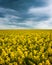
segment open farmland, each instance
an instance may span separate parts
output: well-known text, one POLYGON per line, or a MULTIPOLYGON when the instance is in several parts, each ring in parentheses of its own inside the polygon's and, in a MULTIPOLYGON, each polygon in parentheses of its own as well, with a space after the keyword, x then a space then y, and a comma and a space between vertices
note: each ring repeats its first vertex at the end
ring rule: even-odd
POLYGON ((52 30, 0 30, 0 65, 52 65, 52 30))

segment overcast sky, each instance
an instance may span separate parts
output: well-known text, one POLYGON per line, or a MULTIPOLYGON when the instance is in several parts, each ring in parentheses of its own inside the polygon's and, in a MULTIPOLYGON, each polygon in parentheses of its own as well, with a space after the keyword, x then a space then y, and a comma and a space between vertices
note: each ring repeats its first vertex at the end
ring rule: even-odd
POLYGON ((28 28, 33 29, 52 29, 52 0, 0 0, 0 29, 30 29, 28 28))

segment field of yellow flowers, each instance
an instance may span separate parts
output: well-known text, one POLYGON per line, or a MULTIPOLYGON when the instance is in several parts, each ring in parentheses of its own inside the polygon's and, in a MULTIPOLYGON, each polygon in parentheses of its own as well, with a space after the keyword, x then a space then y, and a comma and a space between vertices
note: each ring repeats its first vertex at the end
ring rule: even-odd
POLYGON ((44 30, 46 31, 41 30, 43 31, 39 30, 0 30, 0 65, 52 65, 52 31, 48 30, 50 31, 46 30, 48 31, 44 30))

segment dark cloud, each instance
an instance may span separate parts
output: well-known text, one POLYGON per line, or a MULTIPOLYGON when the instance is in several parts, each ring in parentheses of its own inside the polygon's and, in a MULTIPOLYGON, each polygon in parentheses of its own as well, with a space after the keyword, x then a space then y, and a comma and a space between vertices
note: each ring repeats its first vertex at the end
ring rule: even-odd
POLYGON ((0 0, 0 18, 2 18, 3 20, 0 21, 6 21, 3 23, 2 24, 10 26, 14 25, 13 26, 26 27, 27 28, 31 28, 34 26, 30 27, 32 26, 28 23, 25 22, 29 21, 33 21, 31 22, 34 23, 47 20, 49 17, 49 15, 45 14, 44 15, 42 11, 42 13, 40 12, 41 13, 37 12, 36 14, 36 11, 34 15, 28 13, 28 11, 31 7, 38 8, 40 7, 41 8, 46 6, 46 1, 44 0, 0 0), (37 13, 38 13, 38 14, 37 15, 37 13), (18 19, 18 17, 19 17, 19 18, 18 19), (3 18, 4 18, 5 19, 3 19, 3 18), (19 24, 20 23, 22 24, 19 24), (26 24, 23 24, 24 23, 26 24), (28 24, 29 24, 29 25, 28 26, 28 24))
POLYGON ((5 17, 3 13, 0 13, 0 18, 4 18, 5 17))
MULTIPOLYGON (((28 13, 27 15, 27 11, 30 7, 34 6, 35 7, 40 7, 45 6, 45 1, 43 0, 0 0, 0 7, 12 9, 17 11, 18 13, 10 11, 6 11, 6 14, 13 14, 21 17, 24 18, 24 19, 29 17, 28 13)), ((31 16, 31 15, 30 14, 30 16, 31 16)))
POLYGON ((33 6, 37 7, 46 5, 45 4, 45 1, 43 0, 1 0, 0 2, 0 6, 3 7, 10 8, 20 11, 26 10, 30 7, 33 6))

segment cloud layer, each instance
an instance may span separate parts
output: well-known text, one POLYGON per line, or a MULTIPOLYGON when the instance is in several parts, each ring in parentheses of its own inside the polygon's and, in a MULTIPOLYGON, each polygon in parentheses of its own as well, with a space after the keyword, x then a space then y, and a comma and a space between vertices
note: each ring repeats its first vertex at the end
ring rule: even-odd
POLYGON ((45 0, 47 1, 43 0, 25 0, 27 1, 21 0, 7 0, 3 1, 5 0, 0 0, 0 29, 52 29, 52 0, 45 0))

